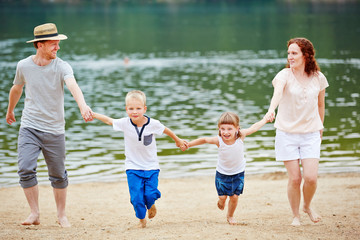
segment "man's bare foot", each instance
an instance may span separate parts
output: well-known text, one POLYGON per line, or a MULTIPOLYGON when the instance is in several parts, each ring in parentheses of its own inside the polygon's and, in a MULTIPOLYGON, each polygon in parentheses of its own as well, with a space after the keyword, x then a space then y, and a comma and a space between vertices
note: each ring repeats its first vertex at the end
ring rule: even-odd
POLYGON ((140 224, 138 225, 142 228, 146 228, 146 224, 147 222, 145 218, 144 219, 140 219, 140 224))
POLYGON ((155 204, 151 205, 153 206, 148 210, 148 218, 150 219, 154 218, 157 212, 157 210, 155 204))
POLYGON ((59 218, 58 217, 58 222, 61 227, 66 228, 71 227, 71 225, 68 220, 66 216, 63 217, 59 218))
POLYGON ((310 208, 306 209, 304 207, 303 211, 308 214, 312 222, 316 223, 320 221, 321 220, 321 216, 316 213, 315 211, 310 208))
POLYGON ((235 219, 233 218, 235 217, 229 217, 228 215, 227 220, 227 222, 231 225, 236 225, 237 223, 235 219))
POLYGON ((25 221, 20 224, 25 225, 39 225, 40 223, 40 218, 39 214, 35 214, 31 213, 25 221))
POLYGON ((301 225, 300 220, 298 217, 294 217, 294 218, 291 224, 293 226, 300 226, 301 225))
POLYGON ((225 201, 223 201, 219 199, 217 203, 217 205, 220 210, 224 210, 225 206, 225 201))

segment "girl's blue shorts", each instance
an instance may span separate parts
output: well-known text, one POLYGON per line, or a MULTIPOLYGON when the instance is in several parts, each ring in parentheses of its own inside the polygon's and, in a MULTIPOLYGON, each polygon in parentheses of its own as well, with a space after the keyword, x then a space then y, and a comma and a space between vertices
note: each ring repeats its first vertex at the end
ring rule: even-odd
POLYGON ((233 175, 228 175, 222 174, 217 171, 216 170, 215 184, 217 191, 218 195, 221 196, 225 195, 228 196, 233 196, 234 194, 239 195, 243 193, 244 183, 244 171, 240 173, 233 175))

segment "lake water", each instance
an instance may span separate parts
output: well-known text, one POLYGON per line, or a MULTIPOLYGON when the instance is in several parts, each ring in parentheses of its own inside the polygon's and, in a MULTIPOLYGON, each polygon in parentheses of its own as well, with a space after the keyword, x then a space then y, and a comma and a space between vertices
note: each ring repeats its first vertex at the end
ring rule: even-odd
MULTIPOLYGON (((47 22, 55 22, 60 33, 68 35, 69 39, 62 42, 58 56, 70 63, 88 104, 97 112, 116 118, 126 117, 124 99, 127 92, 136 89, 144 91, 148 99, 148 116, 159 120, 182 138, 190 140, 203 136, 215 136, 217 132, 217 120, 223 111, 233 111, 239 114, 242 127, 249 127, 266 113, 272 94, 271 80, 286 64, 286 41, 293 37, 302 36, 311 39, 317 51, 317 60, 330 85, 326 93, 326 114, 320 166, 319 172, 360 172, 360 119, 359 115, 360 75, 360 7, 358 3, 327 4, 297 4, 284 1, 247 2, 236 4, 118 4, 62 5, 58 4, 26 5, 1 4, 0 17, 0 102, 1 106, 0 143, 0 187, 18 185, 17 166, 17 139, 23 102, 23 97, 15 110, 18 122, 9 127, 5 119, 8 101, 8 93, 12 85, 17 62, 21 59, 35 53, 33 46, 24 42, 31 39, 34 26, 47 22), (129 63, 125 65, 124 58, 129 58, 129 63)), ((67 89, 65 94, 67 165, 71 183, 94 181, 116 181, 125 179, 123 134, 98 121, 84 123, 74 100, 67 89)), ((162 135, 157 138, 158 152, 161 168, 161 177, 182 177, 214 174, 217 157, 216 145, 202 145, 182 153, 168 136, 162 135)), ((283 164, 274 160, 274 140, 275 132, 272 122, 245 139, 248 174, 285 171, 283 164)), ((38 163, 38 176, 40 183, 48 184, 45 160, 40 156, 38 163)))

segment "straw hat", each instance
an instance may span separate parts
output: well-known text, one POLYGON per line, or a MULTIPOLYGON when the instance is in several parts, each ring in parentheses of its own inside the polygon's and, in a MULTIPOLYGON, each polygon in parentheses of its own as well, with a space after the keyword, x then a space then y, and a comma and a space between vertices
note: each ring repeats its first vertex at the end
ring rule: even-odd
POLYGON ((45 40, 63 40, 67 39, 67 36, 62 34, 58 34, 58 32, 55 24, 51 23, 47 23, 35 27, 34 30, 34 39, 26 42, 27 43, 28 43, 45 40))

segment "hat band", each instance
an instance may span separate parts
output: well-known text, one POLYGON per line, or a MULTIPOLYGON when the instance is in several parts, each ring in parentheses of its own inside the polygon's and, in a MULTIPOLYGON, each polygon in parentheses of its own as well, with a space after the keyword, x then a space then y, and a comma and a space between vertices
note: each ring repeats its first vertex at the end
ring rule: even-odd
POLYGON ((58 36, 58 33, 53 33, 55 34, 51 34, 41 35, 35 36, 35 39, 44 38, 58 36))

